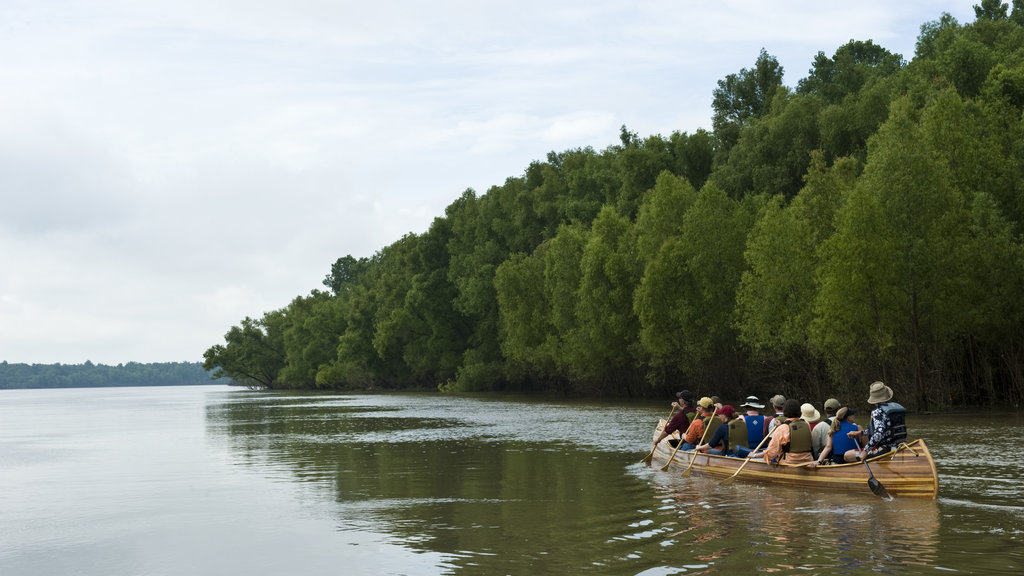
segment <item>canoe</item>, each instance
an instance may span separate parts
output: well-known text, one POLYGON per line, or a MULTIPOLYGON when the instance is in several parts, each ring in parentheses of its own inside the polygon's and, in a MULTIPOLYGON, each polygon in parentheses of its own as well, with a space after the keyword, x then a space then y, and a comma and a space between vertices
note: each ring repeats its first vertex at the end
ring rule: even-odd
MULTIPOLYGON (((719 478, 731 478, 742 465, 742 470, 735 476, 736 480, 754 481, 821 490, 838 490, 871 493, 868 483, 869 475, 867 467, 862 463, 822 465, 812 468, 802 465, 766 464, 763 459, 752 459, 744 466, 745 458, 711 455, 680 450, 671 461, 668 472, 682 473, 689 467, 691 472, 719 478)), ((891 496, 936 499, 938 491, 938 476, 934 461, 923 439, 918 439, 902 445, 895 451, 868 459, 870 470, 891 496)), ((651 467, 663 468, 669 460, 674 450, 667 439, 655 446, 651 460, 651 467)), ((663 419, 656 429, 652 439, 657 439, 664 425, 663 419)))

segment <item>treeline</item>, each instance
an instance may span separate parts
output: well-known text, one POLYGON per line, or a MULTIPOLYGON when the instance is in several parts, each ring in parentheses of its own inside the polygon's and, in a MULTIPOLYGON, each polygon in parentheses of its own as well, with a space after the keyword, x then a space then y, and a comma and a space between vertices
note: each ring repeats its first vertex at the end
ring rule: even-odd
POLYGON ((480 196, 468 189, 423 234, 409 234, 368 258, 340 257, 325 280, 326 291, 317 290, 259 318, 246 318, 205 354, 205 367, 233 380, 268 388, 508 390, 627 396, 658 394, 685 387, 730 398, 777 393, 820 400, 832 394, 860 399, 870 381, 884 379, 908 407, 927 409, 963 404, 1020 403, 1024 395, 1024 0, 1012 6, 984 0, 973 23, 961 24, 947 14, 922 26, 911 62, 869 41, 851 41, 829 56, 819 52, 807 77, 787 88, 779 62, 763 49, 752 67, 724 77, 714 90, 712 131, 642 137, 622 127, 621 143, 598 152, 588 147, 553 153, 480 196))
POLYGON ((97 364, 87 361, 83 364, 13 364, 3 361, 0 365, 0 389, 106 387, 149 386, 174 386, 212 384, 211 374, 198 363, 176 362, 168 363, 141 363, 131 362, 114 366, 97 364))

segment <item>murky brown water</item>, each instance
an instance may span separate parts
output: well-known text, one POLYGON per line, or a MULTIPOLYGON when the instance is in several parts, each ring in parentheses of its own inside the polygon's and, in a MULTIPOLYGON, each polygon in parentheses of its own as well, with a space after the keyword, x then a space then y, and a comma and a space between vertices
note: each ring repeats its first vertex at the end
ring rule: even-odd
POLYGON ((181 389, 0 391, 0 574, 7 576, 46 574, 641 574, 650 575, 770 572, 808 574, 929 573, 1005 574, 1023 571, 1024 471, 1016 454, 1024 443, 1024 419, 1018 416, 912 416, 911 437, 926 437, 941 475, 938 501, 882 500, 871 494, 819 493, 740 482, 725 486, 696 475, 686 478, 640 465, 662 407, 420 395, 298 395, 260 394, 222 387, 181 389))

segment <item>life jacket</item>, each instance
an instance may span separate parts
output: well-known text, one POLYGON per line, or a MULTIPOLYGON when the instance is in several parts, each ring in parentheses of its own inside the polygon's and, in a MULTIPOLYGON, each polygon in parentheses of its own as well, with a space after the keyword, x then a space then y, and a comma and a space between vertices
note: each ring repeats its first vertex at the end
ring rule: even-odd
MULTIPOLYGON (((879 405, 878 407, 887 415, 890 423, 889 428, 885 433, 882 444, 886 446, 891 446, 905 441, 907 436, 906 423, 905 424, 906 410, 902 405, 894 402, 889 402, 879 405)), ((874 419, 869 420, 869 437, 873 437, 874 433, 874 419)))
POLYGON ((764 438, 765 420, 764 415, 752 416, 747 415, 742 417, 746 421, 747 431, 747 437, 748 447, 752 449, 756 448, 764 438))
POLYGON ((687 410, 683 413, 686 415, 688 422, 693 422, 697 415, 697 411, 693 407, 687 406, 687 410))
POLYGON ((892 431, 893 443, 897 444, 905 441, 907 437, 906 421, 906 409, 901 405, 894 402, 890 402, 882 405, 882 410, 888 414, 890 421, 890 428, 892 431))
POLYGON ((784 452, 800 453, 805 452, 812 452, 812 443, 811 430, 807 422, 800 419, 787 423, 790 428, 790 443, 782 448, 784 452))
POLYGON ((743 443, 743 438, 747 437, 748 431, 747 427, 742 418, 735 418, 728 421, 728 434, 727 443, 728 453, 735 453, 736 448, 743 443))
POLYGON ((840 424, 840 429, 832 434, 832 452, 835 457, 840 457, 848 451, 858 449, 857 442, 848 436, 848 433, 858 429, 856 424, 844 421, 840 424))

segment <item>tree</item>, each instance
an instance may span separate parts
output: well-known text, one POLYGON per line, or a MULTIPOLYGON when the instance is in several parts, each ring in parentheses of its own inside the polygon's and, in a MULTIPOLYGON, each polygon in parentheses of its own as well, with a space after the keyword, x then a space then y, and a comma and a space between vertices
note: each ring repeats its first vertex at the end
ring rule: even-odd
POLYGON ((999 21, 1007 19, 1007 13, 1008 5, 998 0, 982 0, 981 4, 973 6, 977 20, 986 20, 999 21))
POLYGON ((868 82, 892 76, 901 70, 906 64, 901 55, 892 53, 869 40, 865 42, 852 40, 837 49, 832 58, 826 57, 822 51, 817 54, 807 77, 799 81, 797 91, 801 94, 811 94, 819 96, 826 105, 841 104, 846 97, 857 94, 868 82))
POLYGON ((931 362, 941 357, 942 343, 966 306, 956 288, 963 265, 960 247, 966 242, 964 199, 953 186, 949 169, 922 134, 919 115, 905 98, 895 103, 893 113, 869 145, 868 163, 861 179, 837 215, 837 232, 825 244, 819 291, 815 303, 814 335, 818 345, 831 353, 840 377, 849 376, 865 379, 881 376, 903 390, 917 408, 928 409, 930 400, 927 394, 931 362))
POLYGON ((232 327, 225 336, 225 344, 214 345, 204 352, 203 368, 212 372, 212 377, 216 379, 227 377, 233 380, 256 387, 274 388, 279 386, 278 374, 285 364, 285 354, 283 344, 283 337, 285 322, 285 315, 281 310, 267 313, 259 320, 246 317, 239 326, 232 327))
POLYGON ((348 255, 339 258, 331 265, 331 272, 327 275, 323 281, 323 285, 329 288, 333 294, 337 296, 359 282, 359 278, 366 270, 369 265, 368 258, 355 259, 352 255, 348 255))
POLYGON ((767 114, 778 89, 782 86, 784 70, 775 57, 770 55, 762 48, 753 68, 749 69, 744 68, 738 73, 729 75, 717 82, 717 87, 713 92, 712 108, 713 112, 712 124, 716 135, 722 143, 725 151, 731 148, 738 140, 740 131, 750 120, 767 114))
POLYGON ((575 372, 590 380, 602 393, 615 389, 628 391, 632 373, 634 345, 637 338, 638 323, 631 306, 633 293, 640 275, 640 269, 630 222, 609 207, 605 207, 594 222, 580 262, 581 277, 576 308, 579 322, 579 347, 573 351, 573 367, 575 372))

